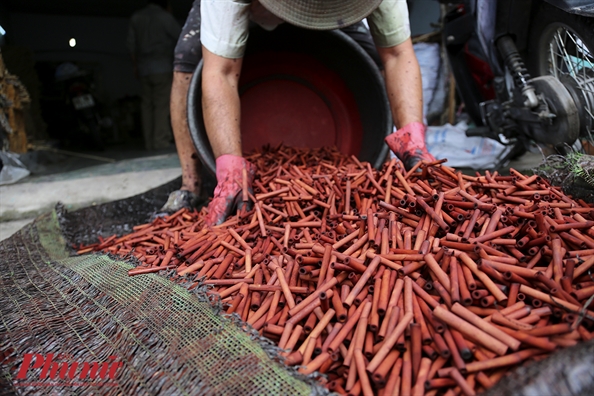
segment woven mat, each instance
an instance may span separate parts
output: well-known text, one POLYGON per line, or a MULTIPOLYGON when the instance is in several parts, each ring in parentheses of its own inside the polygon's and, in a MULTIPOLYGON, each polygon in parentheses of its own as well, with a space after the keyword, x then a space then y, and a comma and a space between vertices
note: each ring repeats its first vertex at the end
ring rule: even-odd
POLYGON ((304 395, 320 392, 319 388, 297 377, 275 360, 275 347, 256 337, 254 333, 242 328, 231 318, 219 315, 202 292, 193 293, 159 275, 128 277, 127 271, 132 265, 103 255, 70 257, 55 211, 40 218, 0 244, 0 388, 6 394, 147 394, 304 395), (53 353, 53 362, 67 363, 70 370, 77 361, 79 366, 70 379, 65 369, 61 379, 58 365, 54 377, 41 378, 43 367, 35 368, 37 360, 31 361, 24 379, 17 379, 27 353, 36 354, 46 362, 53 353), (115 378, 78 378, 84 363, 122 363, 115 371, 115 378))

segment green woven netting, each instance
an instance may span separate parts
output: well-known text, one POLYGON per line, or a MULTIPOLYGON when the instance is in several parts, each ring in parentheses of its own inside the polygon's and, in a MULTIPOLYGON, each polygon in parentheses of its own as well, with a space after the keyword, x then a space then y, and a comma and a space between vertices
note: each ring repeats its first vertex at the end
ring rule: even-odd
POLYGON ((275 360, 276 352, 271 344, 258 339, 254 333, 240 327, 233 318, 221 316, 208 300, 204 291, 191 292, 159 275, 127 276, 132 265, 103 255, 69 257, 55 212, 40 218, 0 244, 0 387, 5 394, 133 394, 290 395, 305 395, 323 391, 308 379, 300 378, 275 360), (30 368, 25 379, 16 379, 26 353, 46 355, 55 354, 54 361, 79 362, 106 362, 111 356, 123 364, 113 381, 97 379, 76 382, 58 378, 40 380, 42 368, 30 368))

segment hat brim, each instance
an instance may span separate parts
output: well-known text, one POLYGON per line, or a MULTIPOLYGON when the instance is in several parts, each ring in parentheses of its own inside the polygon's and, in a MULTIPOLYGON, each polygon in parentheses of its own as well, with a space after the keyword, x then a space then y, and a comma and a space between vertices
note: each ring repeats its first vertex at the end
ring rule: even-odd
POLYGON ((299 27, 315 30, 329 30, 347 27, 362 20, 370 14, 378 7, 382 0, 260 0, 261 4, 274 15, 287 22, 299 27))

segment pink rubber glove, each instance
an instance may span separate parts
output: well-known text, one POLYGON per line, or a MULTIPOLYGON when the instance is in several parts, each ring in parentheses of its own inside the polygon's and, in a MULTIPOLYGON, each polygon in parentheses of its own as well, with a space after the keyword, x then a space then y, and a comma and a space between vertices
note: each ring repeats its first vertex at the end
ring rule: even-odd
POLYGON ((214 191, 214 196, 208 207, 208 214, 205 220, 206 224, 210 226, 220 224, 225 221, 226 217, 233 213, 236 208, 241 209, 244 204, 241 198, 242 186, 241 188, 243 178, 242 172, 246 167, 248 179, 248 187, 251 193, 251 187, 255 174, 256 167, 242 157, 233 155, 222 155, 216 159, 216 171, 217 185, 214 191))
POLYGON ((399 129, 395 132, 387 136, 385 140, 391 150, 404 164, 407 170, 411 169, 415 164, 422 160, 429 162, 435 161, 435 159, 427 150, 425 143, 425 132, 426 128, 424 124, 417 122, 412 122, 399 129))

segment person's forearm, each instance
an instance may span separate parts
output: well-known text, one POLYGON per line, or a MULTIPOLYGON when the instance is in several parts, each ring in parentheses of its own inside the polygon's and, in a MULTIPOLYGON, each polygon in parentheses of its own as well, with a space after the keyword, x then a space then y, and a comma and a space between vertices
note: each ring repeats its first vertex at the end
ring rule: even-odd
POLYGON ((422 82, 419 65, 415 55, 411 40, 410 39, 405 42, 396 46, 387 48, 377 48, 384 65, 385 73, 386 86, 392 114, 396 127, 400 128, 412 122, 423 122, 422 82))
POLYGON ((240 126, 240 104, 238 90, 238 82, 241 69, 242 59, 226 59, 213 54, 203 47, 203 53, 204 65, 202 73, 202 104, 205 127, 215 158, 228 154, 242 156, 240 126))
POLYGON ((181 190, 185 190, 190 191, 197 195, 200 194, 202 180, 201 179, 200 171, 202 166, 190 134, 187 116, 187 98, 192 74, 174 71, 170 101, 170 106, 171 122, 177 151, 182 172, 182 183, 181 190))

